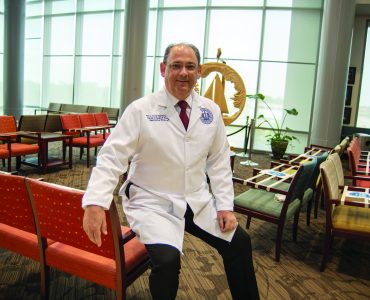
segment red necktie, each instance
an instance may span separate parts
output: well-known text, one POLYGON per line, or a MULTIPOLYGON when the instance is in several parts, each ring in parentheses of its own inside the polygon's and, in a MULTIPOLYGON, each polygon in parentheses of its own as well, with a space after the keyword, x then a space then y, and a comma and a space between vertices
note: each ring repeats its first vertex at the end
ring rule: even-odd
POLYGON ((179 115, 182 122, 186 130, 187 130, 189 122, 189 118, 187 114, 187 102, 183 100, 181 101, 179 101, 178 104, 181 109, 181 110, 179 115))

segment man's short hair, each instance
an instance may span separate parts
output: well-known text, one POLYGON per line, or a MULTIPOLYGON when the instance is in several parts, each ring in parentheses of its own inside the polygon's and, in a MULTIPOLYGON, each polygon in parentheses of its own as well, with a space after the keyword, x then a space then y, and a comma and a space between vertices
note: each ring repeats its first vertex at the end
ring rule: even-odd
POLYGON ((197 47, 190 43, 186 43, 183 42, 179 43, 175 43, 168 45, 165 51, 164 57, 163 59, 163 63, 165 63, 166 65, 168 57, 172 48, 178 46, 183 46, 190 47, 194 52, 196 56, 199 65, 200 63, 200 53, 197 47))

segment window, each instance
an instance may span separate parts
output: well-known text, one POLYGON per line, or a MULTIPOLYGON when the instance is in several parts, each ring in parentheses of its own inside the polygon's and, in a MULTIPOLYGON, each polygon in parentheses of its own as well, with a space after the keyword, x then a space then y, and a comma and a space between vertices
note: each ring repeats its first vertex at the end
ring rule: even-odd
MULTIPOLYGON (((296 108, 300 114, 296 117, 287 117, 286 124, 300 140, 292 142, 292 152, 302 152, 307 144, 311 115, 313 101, 321 23, 322 0, 285 0, 269 1, 255 0, 251 1, 231 0, 193 1, 156 1, 152 0, 149 27, 146 85, 147 92, 158 90, 164 84, 158 69, 165 48, 169 43, 184 41, 193 43, 198 46, 202 57, 202 63, 215 62, 218 47, 222 49, 222 59, 239 73, 243 80, 248 94, 263 93, 274 108, 283 112, 283 109, 296 108)), ((227 127, 228 133, 233 133, 246 123, 247 117, 256 119, 259 114, 267 114, 263 105, 259 105, 253 100, 248 100, 244 110, 237 120, 227 127)), ((265 135, 271 133, 269 129, 262 126, 256 130, 253 149, 258 150, 268 150, 265 135)), ((229 141, 232 146, 244 148, 244 131, 241 132, 229 137, 229 141)), ((235 92, 232 84, 226 84, 225 88, 229 109, 233 110, 231 97, 235 92)), ((213 79, 212 74, 200 82, 201 89, 200 93, 203 94, 213 79)))
POLYGON ((0 0, 0 114, 3 114, 3 67, 4 47, 4 0, 0 0))
POLYGON ((28 0, 26 4, 26 31, 25 54, 25 107, 47 107, 49 102, 71 103, 89 105, 119 107, 123 48, 123 32, 124 0, 92 0, 86 1, 78 0, 32 1, 28 0))
POLYGON ((370 106, 370 22, 368 22, 366 37, 366 43, 364 57, 361 86, 358 111, 357 122, 356 127, 370 128, 369 120, 370 106))

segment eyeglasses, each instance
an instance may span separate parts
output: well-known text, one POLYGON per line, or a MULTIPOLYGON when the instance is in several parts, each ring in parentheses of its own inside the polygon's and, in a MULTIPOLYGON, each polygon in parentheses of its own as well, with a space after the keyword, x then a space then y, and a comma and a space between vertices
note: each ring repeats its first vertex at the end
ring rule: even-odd
POLYGON ((173 71, 175 72, 179 72, 184 68, 189 72, 195 72, 197 70, 198 66, 199 65, 192 64, 188 64, 184 65, 180 63, 171 63, 173 64, 168 64, 169 68, 173 71))

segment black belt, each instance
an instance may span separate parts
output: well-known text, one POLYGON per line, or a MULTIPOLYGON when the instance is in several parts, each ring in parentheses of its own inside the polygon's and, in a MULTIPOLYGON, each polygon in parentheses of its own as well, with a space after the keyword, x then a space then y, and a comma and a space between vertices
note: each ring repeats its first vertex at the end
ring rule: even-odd
POLYGON ((131 182, 129 182, 126 187, 125 192, 126 197, 129 198, 129 190, 131 186, 133 183, 131 182))

